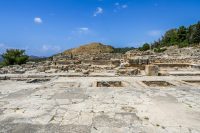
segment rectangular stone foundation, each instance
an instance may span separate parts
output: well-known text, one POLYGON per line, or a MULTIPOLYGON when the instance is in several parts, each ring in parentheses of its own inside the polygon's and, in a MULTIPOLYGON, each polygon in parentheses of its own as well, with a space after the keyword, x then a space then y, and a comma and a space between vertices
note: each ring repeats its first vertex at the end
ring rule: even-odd
POLYGON ((97 81, 96 86, 97 87, 123 87, 123 85, 121 81, 97 81))
POLYGON ((150 87, 167 87, 174 86, 174 85, 168 82, 164 81, 142 81, 143 83, 150 87))
POLYGON ((200 80, 182 80, 185 82, 193 84, 200 85, 200 80))

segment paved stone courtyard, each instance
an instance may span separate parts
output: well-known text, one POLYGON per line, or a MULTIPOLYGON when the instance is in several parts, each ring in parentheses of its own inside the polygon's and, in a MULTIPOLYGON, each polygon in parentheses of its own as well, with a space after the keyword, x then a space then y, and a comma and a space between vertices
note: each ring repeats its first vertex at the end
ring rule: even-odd
POLYGON ((42 81, 36 80, 34 82, 7 80, 0 80, 0 132, 4 133, 78 133, 200 133, 200 77, 196 76, 162 76, 150 76, 152 77, 145 76, 141 77, 60 77, 53 78, 49 81, 42 81), (100 86, 96 85, 101 82, 100 86))

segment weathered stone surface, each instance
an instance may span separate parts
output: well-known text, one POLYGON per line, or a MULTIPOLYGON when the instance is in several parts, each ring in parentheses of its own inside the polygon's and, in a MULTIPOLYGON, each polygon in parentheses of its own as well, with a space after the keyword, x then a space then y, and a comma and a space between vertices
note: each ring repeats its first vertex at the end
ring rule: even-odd
POLYGON ((159 68, 157 65, 146 65, 145 68, 146 75, 151 76, 158 76, 159 68))
POLYGON ((116 73, 117 75, 124 76, 130 76, 139 75, 140 74, 140 70, 136 68, 137 69, 118 69, 116 73))
MULTIPOLYGON (((15 133, 28 132, 38 133, 45 132, 77 133, 75 132, 86 133, 113 132, 125 133, 132 132, 156 133, 161 132, 165 133, 172 132, 200 132, 200 103, 199 95, 200 97, 200 82, 200 78, 197 76, 184 77, 174 76, 159 76, 159 80, 157 76, 148 76, 144 77, 62 77, 54 78, 46 83, 39 83, 35 84, 22 81, 0 80, 0 132, 11 132, 15 133), (99 81, 104 81, 110 83, 114 83, 113 86, 92 86, 93 83, 99 81), (144 84, 143 80, 151 84, 150 86, 144 84), (173 85, 166 84, 159 81, 165 81, 173 85), (156 87, 151 85, 156 83, 156 87), (115 82, 113 81, 122 81, 120 82, 115 82), (125 86, 122 84, 127 83, 125 86)), ((32 75, 31 78, 38 75, 32 75)))
POLYGON ((90 70, 82 70, 82 73, 86 75, 88 75, 90 72, 90 70))
POLYGON ((6 66, 0 69, 0 132, 12 132, 16 133, 27 132, 42 133, 46 132, 81 133, 98 133, 102 132, 109 133, 131 133, 135 132, 154 133, 160 132, 164 133, 179 132, 200 132, 200 98, 200 79, 199 77, 200 73, 199 69, 200 59, 199 49, 188 48, 176 49, 171 47, 163 53, 155 53, 152 51, 142 51, 135 50, 126 53, 125 55, 117 53, 103 53, 97 49, 97 53, 90 53, 84 52, 81 56, 80 53, 67 55, 61 54, 53 57, 53 60, 48 60, 36 63, 31 62, 21 65, 6 66))

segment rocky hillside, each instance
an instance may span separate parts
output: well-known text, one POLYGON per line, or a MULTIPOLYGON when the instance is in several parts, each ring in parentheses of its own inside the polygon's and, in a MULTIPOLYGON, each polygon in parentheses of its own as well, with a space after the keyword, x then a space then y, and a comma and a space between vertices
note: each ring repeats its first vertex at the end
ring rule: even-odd
POLYGON ((155 52, 155 50, 153 49, 151 50, 141 51, 137 49, 131 50, 127 52, 126 51, 126 55, 139 56, 153 55, 166 57, 167 58, 172 57, 176 58, 174 57, 181 57, 179 58, 185 57, 189 57, 187 58, 192 57, 190 58, 195 57, 200 57, 200 46, 196 46, 190 47, 179 48, 178 46, 170 46, 168 47, 163 47, 164 51, 159 52, 155 52))
POLYGON ((114 51, 114 48, 112 46, 104 45, 100 43, 91 43, 89 44, 88 44, 81 46, 78 48, 70 49, 63 52, 63 54, 67 55, 70 54, 76 55, 87 54, 93 54, 106 53, 110 53, 114 51))

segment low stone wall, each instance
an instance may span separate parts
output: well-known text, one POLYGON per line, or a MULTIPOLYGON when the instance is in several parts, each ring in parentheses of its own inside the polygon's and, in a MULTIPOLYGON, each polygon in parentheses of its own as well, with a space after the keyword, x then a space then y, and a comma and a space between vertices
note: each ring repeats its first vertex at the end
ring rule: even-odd
POLYGON ((174 67, 183 68, 187 67, 191 67, 191 64, 185 63, 172 63, 174 64, 168 63, 154 63, 154 65, 156 65, 160 67, 168 68, 169 66, 169 68, 174 67))
POLYGON ((191 64, 191 68, 198 70, 200 70, 200 64, 191 64))
POLYGON ((129 67, 135 67, 139 69, 144 70, 145 69, 145 65, 148 65, 149 63, 149 59, 129 59, 128 62, 129 63, 129 67))
POLYGON ((80 63, 84 64, 97 65, 112 65, 112 61, 108 60, 84 60, 80 63))
POLYGON ((54 61, 53 64, 56 65, 64 65, 77 64, 81 64, 81 61, 77 60, 67 60, 61 61, 57 60, 59 61, 54 61))
POLYGON ((145 65, 149 64, 149 59, 129 59, 128 62, 130 65, 145 65))
POLYGON ((157 58, 151 58, 150 61, 151 64, 159 63, 174 64, 185 64, 189 63, 189 64, 193 63, 198 64, 200 63, 200 58, 191 58, 193 57, 189 58, 173 58, 167 57, 163 58, 159 57, 161 58, 155 57, 157 58))

